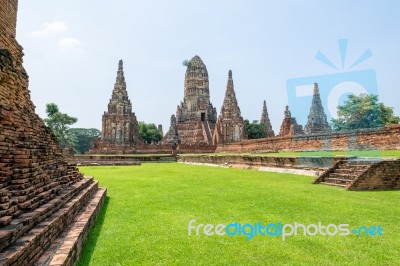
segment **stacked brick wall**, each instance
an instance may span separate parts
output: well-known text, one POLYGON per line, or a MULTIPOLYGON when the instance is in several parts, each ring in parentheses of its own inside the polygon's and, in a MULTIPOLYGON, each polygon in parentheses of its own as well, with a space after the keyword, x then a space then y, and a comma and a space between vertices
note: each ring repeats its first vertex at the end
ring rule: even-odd
POLYGON ((0 223, 5 225, 25 211, 34 209, 53 198, 64 188, 81 179, 82 175, 72 166, 68 165, 63 159, 61 150, 54 136, 39 117, 34 112, 34 107, 29 97, 27 77, 24 72, 20 72, 8 50, 2 49, 0 53, 0 73, 1 77, 0 86, 0 163, 0 192, 1 196, 0 211, 0 223))
POLYGON ((235 143, 217 146, 216 152, 266 152, 289 151, 301 151, 336 150, 340 151, 349 150, 391 150, 400 149, 400 125, 394 125, 379 129, 368 129, 340 132, 328 134, 322 134, 306 135, 270 138, 251 140, 245 140, 239 143, 235 143))
POLYGON ((179 156, 177 160, 181 162, 210 164, 223 165, 227 164, 232 165, 247 166, 252 168, 265 167, 287 168, 294 169, 307 169, 318 170, 333 167, 338 161, 343 160, 343 157, 283 157, 261 156, 233 155, 195 155, 191 156, 179 156))
POLYGON ((351 190, 364 190, 387 189, 400 189, 400 159, 397 160, 383 161, 377 164, 372 167, 352 184, 348 189, 351 190))
POLYGON ((88 153, 91 154, 129 154, 136 153, 136 145, 133 144, 115 143, 103 141, 102 140, 101 138, 97 138, 92 144, 92 145, 88 153))
POLYGON ((12 38, 15 37, 16 33, 16 25, 17 11, 17 7, 18 1, 15 0, 11 1, 1 0, 0 3, 1 6, 0 11, 0 32, 9 36, 12 38))
MULTIPOLYGON (((64 159, 63 154, 54 135, 35 112, 35 107, 30 98, 30 93, 28 89, 28 77, 22 65, 22 48, 15 39, 15 32, 17 5, 17 0, 0 0, 0 7, 0 265, 25 265, 33 262, 44 252, 51 240, 58 235, 90 199, 97 190, 97 184, 91 179, 84 179, 74 166, 67 163, 64 159), (39 230, 51 230, 51 238, 49 234, 40 236, 36 226, 43 222, 44 224, 39 230), (59 226, 48 228, 48 221, 51 217, 60 222, 59 226), (68 208, 70 216, 64 216, 68 208), (43 237, 43 241, 38 241, 39 237, 43 237)), ((103 189, 102 198, 106 194, 103 189)))
POLYGON ((178 146, 176 150, 178 154, 189 153, 214 153, 216 148, 216 146, 212 145, 186 145, 182 144, 178 146))

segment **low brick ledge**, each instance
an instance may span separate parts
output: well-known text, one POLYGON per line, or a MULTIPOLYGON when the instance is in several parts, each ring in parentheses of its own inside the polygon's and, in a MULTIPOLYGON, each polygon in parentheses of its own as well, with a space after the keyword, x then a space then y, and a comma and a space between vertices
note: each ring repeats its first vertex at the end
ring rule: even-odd
POLYGON ((81 209, 91 200, 93 196, 98 190, 98 182, 90 178, 89 186, 81 190, 78 195, 71 199, 57 211, 47 218, 35 226, 25 235, 21 237, 13 244, 1 252, 0 253, 0 266, 8 266, 33 265, 50 246, 53 242, 67 226, 71 224, 81 209))
POLYGON ((86 207, 84 207, 74 220, 73 224, 66 229, 53 243, 49 248, 39 259, 35 265, 48 266, 71 266, 76 264, 79 259, 83 245, 87 237, 90 230, 94 224, 97 217, 98 216, 106 198, 106 189, 100 188, 86 207))

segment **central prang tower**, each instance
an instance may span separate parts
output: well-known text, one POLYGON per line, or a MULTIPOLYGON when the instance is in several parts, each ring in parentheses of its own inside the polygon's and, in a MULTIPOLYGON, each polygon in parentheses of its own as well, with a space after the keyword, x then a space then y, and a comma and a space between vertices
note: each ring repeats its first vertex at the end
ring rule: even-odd
POLYGON ((185 73, 184 92, 184 99, 177 108, 176 116, 177 122, 177 128, 181 144, 194 145, 204 144, 208 145, 212 144, 212 133, 214 130, 217 117, 217 112, 210 101, 210 97, 208 73, 205 65, 199 56, 195 55, 189 62, 185 73))

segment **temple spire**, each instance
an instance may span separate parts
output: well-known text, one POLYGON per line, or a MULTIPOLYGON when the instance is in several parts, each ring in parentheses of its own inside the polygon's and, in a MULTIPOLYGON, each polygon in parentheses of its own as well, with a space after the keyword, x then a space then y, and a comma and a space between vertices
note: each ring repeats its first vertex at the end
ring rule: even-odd
POLYGON ((318 83, 314 83, 314 88, 313 93, 314 95, 319 94, 319 92, 318 83))
POLYGON ((232 97, 235 102, 237 102, 236 100, 236 96, 235 94, 233 80, 232 76, 232 72, 233 71, 229 70, 228 75, 227 87, 225 97, 226 100, 228 96, 229 97, 232 97))
POLYGON ((226 91, 224 100, 219 117, 218 118, 214 133, 213 140, 213 144, 224 143, 228 143, 242 140, 247 138, 247 135, 245 131, 243 119, 237 100, 234 89, 232 74, 232 70, 229 70, 228 75, 228 79, 226 91))
POLYGON ((119 84, 125 84, 125 80, 123 68, 123 61, 122 59, 120 60, 119 61, 117 75, 116 81, 116 85, 119 84))
POLYGON ((232 85, 233 86, 232 72, 233 71, 229 70, 228 75, 228 85, 232 85))
POLYGON ((263 103, 262 116, 261 114, 260 124, 264 125, 265 129, 266 137, 274 137, 275 135, 274 131, 273 131, 271 123, 269 117, 266 104, 266 102, 264 99, 263 103))
POLYGON ((331 129, 327 121, 327 117, 324 111, 321 100, 319 90, 318 83, 314 83, 314 86, 312 102, 309 113, 307 123, 305 127, 305 134, 326 133, 331 132, 331 129))

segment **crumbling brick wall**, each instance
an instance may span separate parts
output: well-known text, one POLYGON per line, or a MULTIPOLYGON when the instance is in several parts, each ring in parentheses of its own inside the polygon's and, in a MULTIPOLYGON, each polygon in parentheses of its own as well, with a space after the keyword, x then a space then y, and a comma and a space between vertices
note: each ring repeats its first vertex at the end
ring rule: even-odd
POLYGON ((17 1, 13 0, 1 0, 0 5, 0 114, 0 226, 7 225, 15 218, 26 211, 30 211, 40 206, 56 196, 62 190, 83 177, 76 169, 65 162, 60 148, 54 135, 35 112, 35 107, 31 101, 28 86, 28 77, 22 65, 22 48, 15 40, 17 1))
POLYGON ((335 150, 333 151, 360 150, 393 150, 400 149, 400 126, 398 124, 379 129, 369 129, 357 130, 324 134, 305 135, 269 138, 252 140, 245 140, 239 143, 235 143, 217 146, 216 152, 256 152, 297 151, 301 152, 306 151, 335 150))

